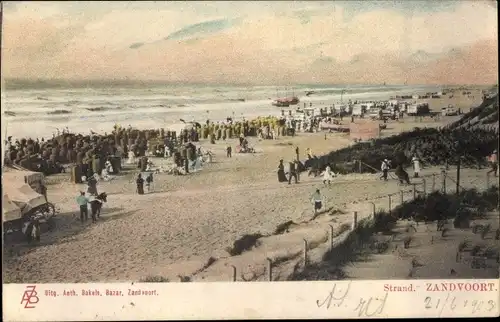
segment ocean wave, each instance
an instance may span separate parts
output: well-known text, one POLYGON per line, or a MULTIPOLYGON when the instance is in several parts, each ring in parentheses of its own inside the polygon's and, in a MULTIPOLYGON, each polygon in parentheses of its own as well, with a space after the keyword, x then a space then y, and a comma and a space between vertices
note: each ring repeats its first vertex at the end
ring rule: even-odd
POLYGON ((173 107, 171 105, 161 104, 157 104, 155 105, 151 105, 151 107, 158 107, 169 108, 173 107))
POLYGON ((69 100, 71 101, 67 101, 67 102, 63 104, 66 106, 76 105, 80 103, 82 103, 78 100, 69 100))
POLYGON ((72 112, 72 111, 61 109, 57 109, 59 110, 50 111, 46 114, 52 115, 56 115, 71 114, 72 112))
POLYGON ((112 106, 114 107, 107 106, 109 107, 103 106, 97 106, 93 107, 85 107, 85 110, 92 111, 92 112, 103 111, 108 111, 121 110, 125 108, 126 107, 120 106, 112 106))
POLYGON ((111 108, 103 107, 92 107, 88 108, 85 108, 86 110, 91 111, 106 111, 110 109, 111 108))

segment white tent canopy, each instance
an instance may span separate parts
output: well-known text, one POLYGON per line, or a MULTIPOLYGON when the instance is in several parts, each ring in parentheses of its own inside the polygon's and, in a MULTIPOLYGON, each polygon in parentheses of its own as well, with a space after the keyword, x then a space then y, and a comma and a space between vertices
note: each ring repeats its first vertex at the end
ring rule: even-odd
POLYGON ((30 185, 37 182, 44 182, 44 177, 43 173, 26 170, 20 170, 14 169, 4 168, 3 175, 3 182, 22 182, 26 183, 30 185))
POLYGON ((32 179, 38 179, 38 173, 25 171, 7 171, 3 173, 3 193, 8 196, 9 200, 19 208, 24 213, 34 208, 47 203, 44 196, 36 192, 28 183, 32 179))
POLYGON ((21 218, 21 209, 13 202, 10 199, 7 194, 3 194, 2 205, 2 216, 3 222, 8 221, 15 220, 21 218))

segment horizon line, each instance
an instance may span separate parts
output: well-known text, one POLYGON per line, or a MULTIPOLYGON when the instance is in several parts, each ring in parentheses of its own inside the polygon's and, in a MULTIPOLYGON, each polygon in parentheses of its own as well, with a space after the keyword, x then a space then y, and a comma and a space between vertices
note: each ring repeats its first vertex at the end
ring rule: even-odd
POLYGON ((9 88, 12 83, 18 82, 18 85, 28 85, 43 84, 55 86, 64 86, 64 82, 68 85, 136 85, 145 84, 168 85, 175 85, 180 86, 187 85, 194 86, 198 85, 221 86, 276 86, 280 87, 295 86, 334 86, 357 85, 399 86, 493 86, 499 83, 485 84, 463 83, 434 84, 432 83, 425 84, 417 83, 408 83, 404 84, 398 83, 391 84, 383 83, 361 83, 347 82, 337 83, 325 82, 303 83, 291 83, 279 85, 279 82, 273 83, 257 83, 233 82, 229 83, 225 82, 216 82, 176 81, 152 79, 111 79, 107 78, 97 79, 88 79, 38 78, 2 77, 2 87, 9 88))

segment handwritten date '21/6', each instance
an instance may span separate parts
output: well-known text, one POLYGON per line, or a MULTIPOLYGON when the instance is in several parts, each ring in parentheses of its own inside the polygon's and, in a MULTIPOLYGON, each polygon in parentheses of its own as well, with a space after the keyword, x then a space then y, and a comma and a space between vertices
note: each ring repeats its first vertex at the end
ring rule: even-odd
POLYGON ((457 297, 449 294, 445 297, 433 297, 427 296, 424 301, 424 306, 426 310, 437 310, 438 316, 442 315, 444 311, 458 312, 457 311, 470 313, 471 314, 478 314, 493 311, 497 306, 497 302, 493 300, 485 300, 463 299, 457 299, 457 297))

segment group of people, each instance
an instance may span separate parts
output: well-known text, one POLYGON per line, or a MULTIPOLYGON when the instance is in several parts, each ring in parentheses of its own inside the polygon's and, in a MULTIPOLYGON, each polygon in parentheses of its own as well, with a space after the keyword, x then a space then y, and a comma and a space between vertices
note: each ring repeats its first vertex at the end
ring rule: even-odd
POLYGON ((153 181, 153 174, 151 171, 150 174, 149 172, 144 180, 142 173, 139 173, 136 179, 136 185, 137 187, 136 192, 140 195, 144 195, 144 185, 146 185, 147 192, 149 193, 153 191, 154 190, 153 181))
MULTIPOLYGON (((409 175, 403 166, 403 162, 399 162, 395 169, 395 173, 399 180, 401 184, 405 183, 410 185, 410 179, 409 175)), ((382 161, 380 169, 382 173, 379 179, 386 181, 388 180, 388 174, 392 167, 392 162, 386 158, 382 161)), ((419 174, 421 169, 420 166, 420 161, 416 154, 412 156, 411 162, 413 170, 413 178, 419 178, 419 174)))
POLYGON ((284 162, 283 159, 280 159, 278 167, 278 182, 288 182, 288 184, 291 184, 293 178, 295 182, 295 184, 299 183, 299 173, 300 175, 299 168, 299 161, 297 160, 289 162, 288 177, 288 179, 285 172, 284 162))
POLYGON ((100 212, 103 202, 106 202, 106 195, 105 193, 98 195, 96 191, 92 191, 92 189, 88 189, 87 195, 85 191, 81 191, 79 196, 76 197, 76 201, 79 207, 80 213, 80 219, 82 223, 86 222, 88 219, 88 209, 90 205, 91 213, 92 223, 96 223, 98 219, 96 218, 100 216, 100 212))
MULTIPOLYGON (((300 154, 298 145, 295 149, 296 156, 296 160, 289 162, 288 167, 288 174, 285 170, 284 160, 280 158, 277 172, 278 178, 278 182, 288 182, 288 184, 291 184, 293 178, 295 183, 299 183, 300 173, 307 168, 299 161, 300 154)), ((324 185, 331 185, 333 179, 339 175, 333 171, 330 165, 326 165, 325 169, 322 171, 319 170, 319 167, 316 163, 318 162, 310 162, 306 163, 311 167, 309 174, 310 175, 314 172, 315 176, 322 175, 322 180, 324 185)), ((306 155, 309 161, 314 161, 315 157, 312 152, 312 151, 309 147, 306 151, 306 155)))

